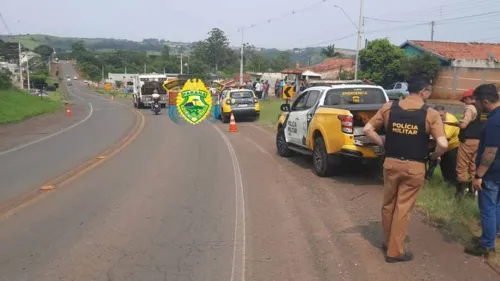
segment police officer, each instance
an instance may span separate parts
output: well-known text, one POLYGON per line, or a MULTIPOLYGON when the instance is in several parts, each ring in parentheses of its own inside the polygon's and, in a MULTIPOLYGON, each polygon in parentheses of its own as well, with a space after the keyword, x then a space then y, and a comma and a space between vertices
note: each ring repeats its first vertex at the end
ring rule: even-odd
POLYGON ((408 82, 408 88, 410 95, 404 100, 386 103, 366 125, 364 129, 364 134, 377 144, 385 147, 384 176, 384 191, 382 211, 382 221, 385 238, 383 248, 386 253, 385 259, 387 263, 405 262, 413 259, 413 254, 404 251, 404 242, 406 235, 406 230, 411 210, 414 206, 418 193, 425 180, 425 164, 430 156, 431 161, 439 159, 446 151, 448 144, 444 131, 444 127, 438 112, 425 104, 425 100, 429 98, 432 90, 429 80, 424 77, 412 77, 408 82), (436 141, 436 150, 428 156, 428 146, 431 134, 436 141), (378 135, 377 130, 385 128, 386 134, 385 141, 378 135))
POLYGON ((461 128, 459 136, 460 143, 457 158, 457 167, 456 165, 458 183, 455 196, 458 199, 462 198, 465 190, 469 187, 469 192, 471 192, 469 177, 470 173, 470 178, 474 178, 476 170, 476 164, 475 162, 482 131, 486 118, 484 114, 481 114, 476 105, 473 95, 473 89, 465 92, 461 101, 466 104, 463 116, 458 125, 461 128))

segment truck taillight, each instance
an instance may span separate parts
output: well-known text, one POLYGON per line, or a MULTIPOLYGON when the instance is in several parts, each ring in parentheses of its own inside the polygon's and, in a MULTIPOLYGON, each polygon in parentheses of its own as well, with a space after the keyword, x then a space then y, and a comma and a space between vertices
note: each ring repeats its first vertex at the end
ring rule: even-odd
POLYGON ((341 122, 341 128, 342 132, 348 134, 352 134, 353 132, 353 117, 350 115, 339 115, 338 118, 341 122))

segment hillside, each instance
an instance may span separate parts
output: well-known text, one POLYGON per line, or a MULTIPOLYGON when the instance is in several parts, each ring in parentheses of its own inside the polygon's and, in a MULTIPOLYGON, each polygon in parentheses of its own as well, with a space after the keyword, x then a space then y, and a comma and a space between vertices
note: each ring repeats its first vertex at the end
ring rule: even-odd
MULTIPOLYGON (((167 40, 151 38, 152 39, 145 39, 139 42, 125 39, 92 38, 61 37, 39 34, 26 34, 24 35, 16 35, 11 38, 5 35, 0 35, 0 39, 6 41, 15 41, 20 42, 23 46, 32 50, 38 46, 43 44, 48 45, 54 48, 59 52, 70 51, 73 43, 83 41, 86 48, 93 51, 122 50, 145 51, 143 52, 154 53, 161 51, 164 45, 168 45, 171 49, 172 54, 176 54, 189 52, 194 43, 172 42, 167 40)), ((322 47, 312 47, 310 48, 286 50, 291 53, 291 61, 298 62, 302 65, 316 64, 323 61, 325 57, 321 55, 321 51, 322 47)), ((259 47, 258 52, 267 57, 272 58, 277 56, 281 50, 273 48, 267 49, 259 47)), ((355 56, 355 51, 347 49, 337 49, 337 51, 347 56, 355 56)), ((238 47, 234 47, 236 50, 238 47)))

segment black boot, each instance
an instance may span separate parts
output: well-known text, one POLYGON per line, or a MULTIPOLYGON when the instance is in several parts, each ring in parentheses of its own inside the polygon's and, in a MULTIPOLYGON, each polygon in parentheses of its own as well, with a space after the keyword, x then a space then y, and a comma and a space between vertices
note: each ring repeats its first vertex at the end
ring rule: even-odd
POLYGON ((476 196, 474 189, 472 187, 472 182, 467 182, 466 184, 467 194, 470 198, 474 200, 476 196))
POLYGON ((466 183, 460 182, 459 181, 456 185, 456 188, 455 199, 459 200, 463 199, 465 190, 466 188, 466 183))

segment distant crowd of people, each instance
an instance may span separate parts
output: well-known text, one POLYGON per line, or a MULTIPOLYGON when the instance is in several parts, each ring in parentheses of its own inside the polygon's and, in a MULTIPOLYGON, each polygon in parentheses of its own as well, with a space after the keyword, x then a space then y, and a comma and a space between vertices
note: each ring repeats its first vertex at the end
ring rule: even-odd
POLYGON ((268 80, 258 80, 254 82, 250 81, 245 82, 241 87, 246 89, 253 90, 255 93, 258 99, 263 99, 263 100, 267 99, 269 92, 270 84, 268 80))

